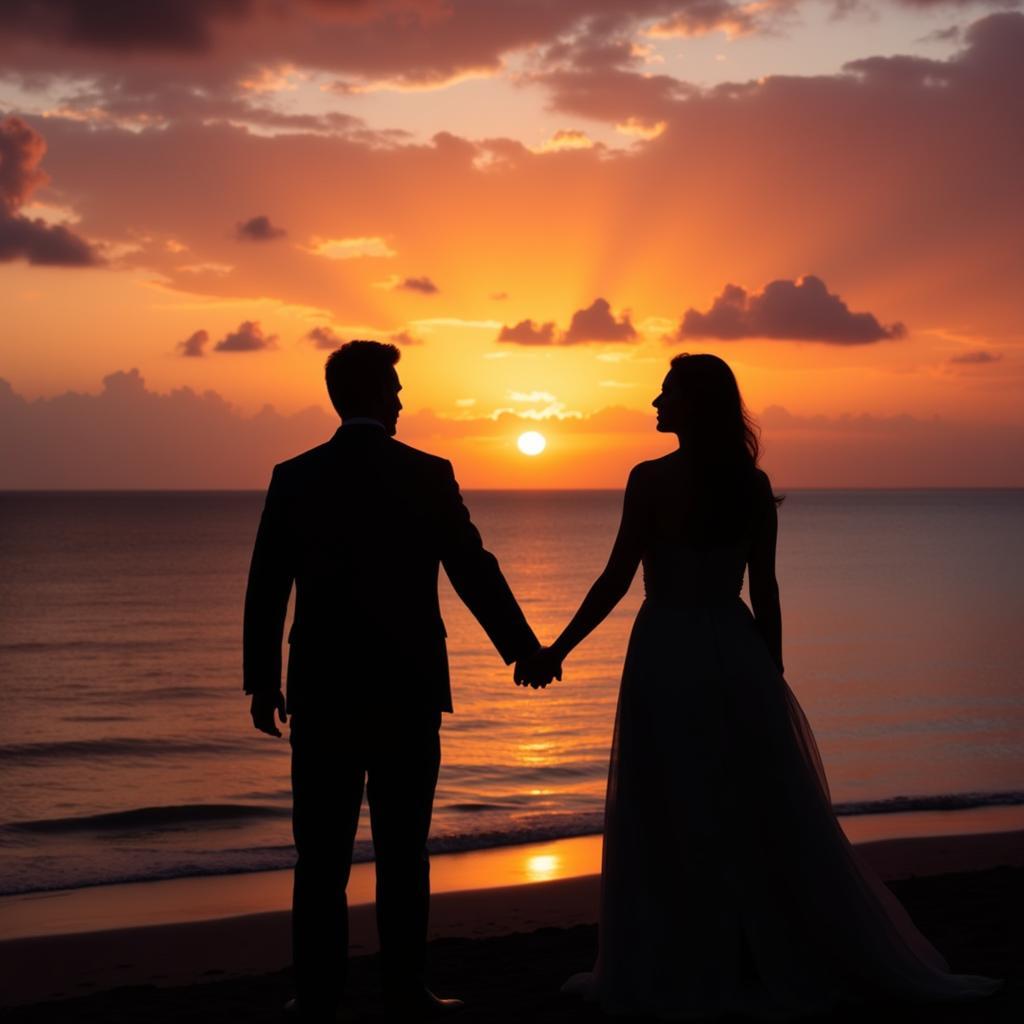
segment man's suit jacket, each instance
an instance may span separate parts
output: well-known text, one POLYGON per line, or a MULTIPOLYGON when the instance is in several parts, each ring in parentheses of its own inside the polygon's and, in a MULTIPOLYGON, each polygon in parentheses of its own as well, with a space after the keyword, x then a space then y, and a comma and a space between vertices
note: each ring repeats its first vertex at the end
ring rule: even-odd
POLYGON ((454 589, 476 617, 508 665, 538 645, 493 555, 486 550, 464 504, 450 463, 391 439, 382 428, 370 424, 341 427, 330 441, 274 467, 252 557, 244 613, 244 690, 249 693, 277 691, 281 682, 281 641, 291 587, 297 588, 287 673, 288 713, 363 708, 435 712, 452 710, 446 643, 437 590, 439 564, 443 564, 454 589))

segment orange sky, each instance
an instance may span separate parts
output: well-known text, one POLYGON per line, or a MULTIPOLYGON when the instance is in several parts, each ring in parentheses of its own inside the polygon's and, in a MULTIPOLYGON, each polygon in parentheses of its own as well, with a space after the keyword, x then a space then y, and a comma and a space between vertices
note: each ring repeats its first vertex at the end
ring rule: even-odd
POLYGON ((575 0, 298 2, 276 13, 266 0, 221 4, 178 3, 173 18, 151 25, 144 4, 130 20, 108 25, 72 0, 49 0, 14 22, 0 49, 0 308, 4 309, 0 429, 19 440, 0 457, 0 487, 264 486, 272 463, 324 439, 333 429, 320 369, 330 344, 351 337, 396 338, 403 346, 401 439, 452 458, 464 487, 619 487, 632 463, 667 451, 649 409, 672 353, 710 350, 729 360, 764 431, 766 469, 784 486, 1024 485, 1024 407, 1021 396, 1024 176, 1024 14, 972 5, 878 2, 837 19, 828 4, 575 0), (545 433, 549 448, 532 460, 516 452, 515 437, 528 428, 545 433))

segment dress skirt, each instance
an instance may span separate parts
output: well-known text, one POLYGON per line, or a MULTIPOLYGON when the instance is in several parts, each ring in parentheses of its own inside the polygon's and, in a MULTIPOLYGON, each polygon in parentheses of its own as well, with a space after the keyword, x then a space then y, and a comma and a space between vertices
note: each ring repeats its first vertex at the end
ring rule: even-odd
POLYGON ((598 959, 593 972, 571 978, 564 988, 598 1000, 607 1012, 648 1013, 672 1019, 706 1019, 734 1013, 774 1020, 820 1012, 838 1005, 878 999, 919 1001, 978 998, 1002 984, 990 978, 951 974, 943 957, 914 926, 907 913, 847 840, 836 819, 814 737, 797 700, 776 667, 746 605, 738 597, 697 606, 673 606, 646 600, 631 633, 617 708, 605 814, 598 959))

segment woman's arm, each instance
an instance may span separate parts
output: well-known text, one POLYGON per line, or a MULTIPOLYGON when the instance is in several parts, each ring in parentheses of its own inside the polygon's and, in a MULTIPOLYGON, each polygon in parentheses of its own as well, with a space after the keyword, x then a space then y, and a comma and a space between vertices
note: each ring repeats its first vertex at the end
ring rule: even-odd
POLYGON ((559 663, 594 629, 601 623, 626 593, 630 586, 641 558, 645 533, 647 504, 640 466, 631 471, 624 496, 623 511, 618 533, 606 566, 592 586, 570 623, 549 649, 550 657, 559 663))
POLYGON ((781 611, 775 565, 778 522, 775 500, 768 477, 762 473, 760 499, 762 507, 754 533, 752 547, 748 558, 749 576, 749 593, 755 621, 778 668, 779 672, 783 674, 781 611))

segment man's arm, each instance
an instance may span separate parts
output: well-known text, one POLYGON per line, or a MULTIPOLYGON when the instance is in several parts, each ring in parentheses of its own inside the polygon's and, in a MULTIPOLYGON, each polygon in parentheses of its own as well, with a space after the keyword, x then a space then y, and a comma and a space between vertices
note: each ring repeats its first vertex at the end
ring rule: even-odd
POLYGON ((506 664, 510 664, 537 650, 540 645, 519 606, 493 554, 487 551, 463 501, 451 464, 446 462, 442 493, 440 524, 441 536, 441 559, 449 579, 460 598, 478 620, 506 664))
POLYGON ((282 665, 281 644, 289 597, 294 579, 294 570, 290 554, 284 489, 280 467, 275 467, 268 490, 251 559, 245 602, 243 634, 243 686, 245 692, 253 695, 252 714, 256 728, 274 735, 281 735, 274 723, 274 710, 284 722, 284 699, 281 690, 282 665))

